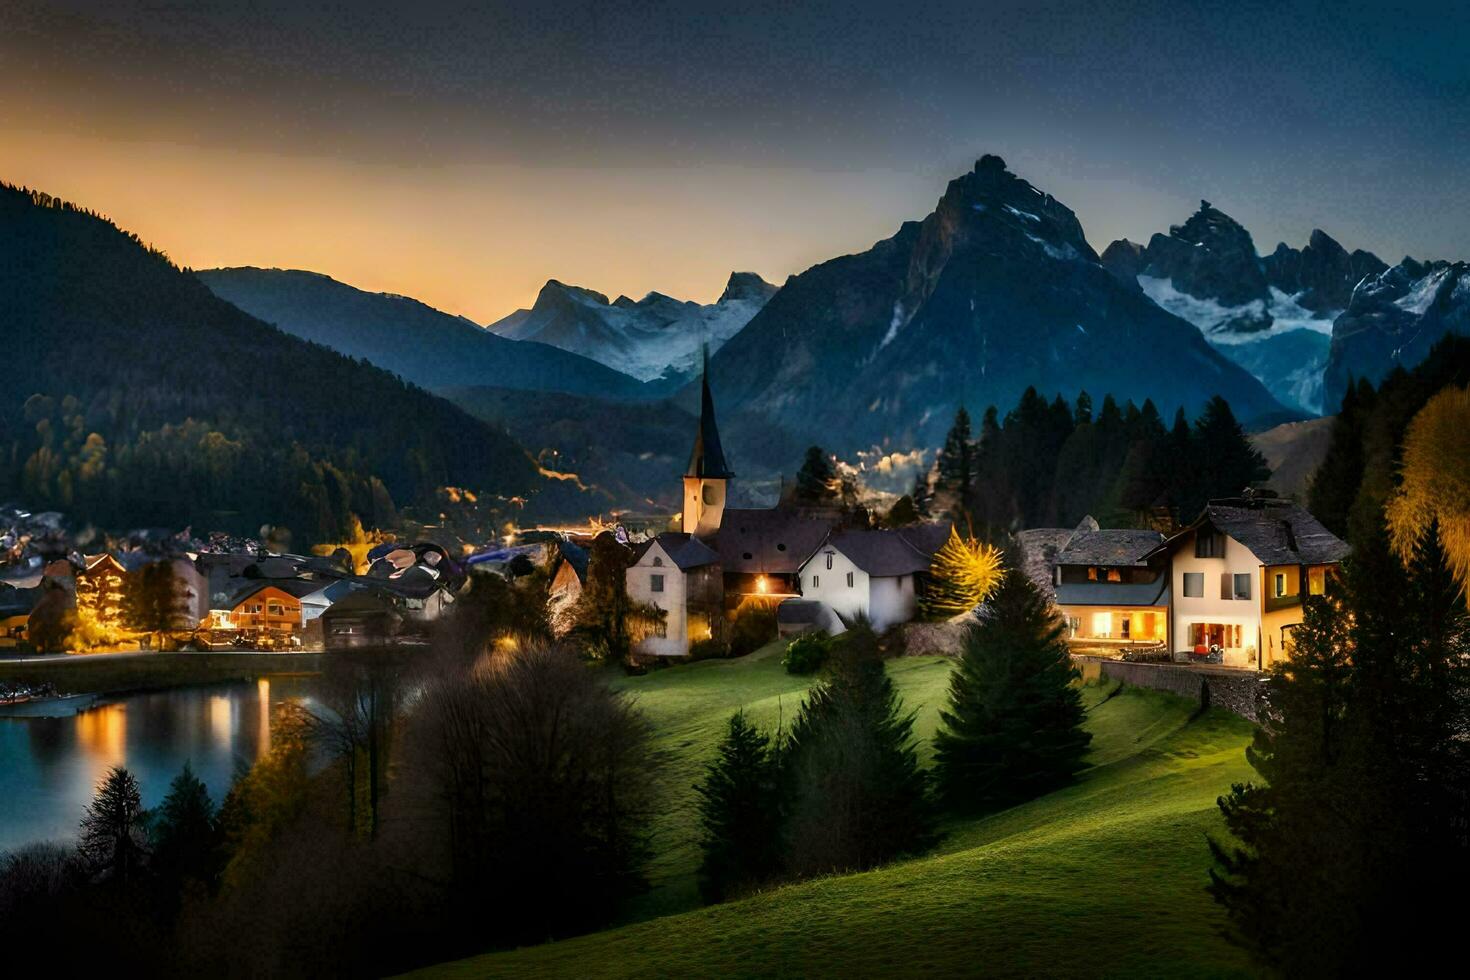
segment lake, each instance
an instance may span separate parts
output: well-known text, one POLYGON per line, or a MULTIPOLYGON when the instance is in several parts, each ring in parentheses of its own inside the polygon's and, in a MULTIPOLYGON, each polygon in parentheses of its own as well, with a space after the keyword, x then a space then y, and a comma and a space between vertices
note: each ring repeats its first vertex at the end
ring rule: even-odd
POLYGON ((315 677, 282 675, 245 682, 230 682, 103 698, 78 713, 61 717, 0 717, 0 852, 35 840, 73 840, 85 806, 111 766, 124 765, 138 778, 145 806, 156 806, 187 760, 219 805, 237 770, 251 765, 269 750, 272 708, 284 700, 310 700, 315 677))

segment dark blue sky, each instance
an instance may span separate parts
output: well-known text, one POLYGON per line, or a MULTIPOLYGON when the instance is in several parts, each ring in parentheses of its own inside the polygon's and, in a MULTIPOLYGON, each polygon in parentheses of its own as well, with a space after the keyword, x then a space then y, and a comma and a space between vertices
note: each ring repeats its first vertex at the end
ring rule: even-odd
POLYGON ((1016 171, 1073 207, 1099 250, 1115 237, 1142 238, 1186 217, 1202 196, 1240 219, 1266 253, 1281 239, 1300 245, 1314 226, 1384 257, 1470 257, 1470 5, 1079 3, 703 3, 361 4, 306 10, 288 3, 150 3, 11 0, 0 45, 0 178, 42 186, 108 212, 189 263, 307 264, 361 285, 410 293, 483 320, 525 303, 549 276, 635 296, 651 288, 709 299, 731 267, 751 267, 777 281, 819 259, 862 248, 930 209, 946 183, 983 152, 999 152, 1016 171))

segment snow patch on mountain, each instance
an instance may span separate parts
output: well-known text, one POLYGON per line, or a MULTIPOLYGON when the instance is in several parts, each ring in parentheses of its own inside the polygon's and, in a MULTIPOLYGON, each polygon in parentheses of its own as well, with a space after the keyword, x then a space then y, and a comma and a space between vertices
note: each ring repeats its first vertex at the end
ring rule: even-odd
POLYGON ((1162 308, 1194 325, 1215 345, 1247 344, 1300 329, 1307 329, 1330 336, 1333 322, 1340 311, 1329 311, 1319 314, 1305 309, 1291 296, 1274 287, 1270 287, 1270 301, 1257 300, 1236 306, 1226 306, 1213 299, 1196 297, 1175 289, 1172 280, 1140 275, 1136 279, 1146 295, 1162 308), (1266 329, 1245 332, 1229 330, 1229 325, 1244 320, 1261 320, 1268 316, 1272 324, 1266 329))

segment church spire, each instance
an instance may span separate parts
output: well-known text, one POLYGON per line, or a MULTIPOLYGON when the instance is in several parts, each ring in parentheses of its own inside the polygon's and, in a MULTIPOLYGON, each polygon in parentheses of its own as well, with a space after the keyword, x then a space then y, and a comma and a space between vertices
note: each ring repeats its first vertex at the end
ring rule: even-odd
POLYGON ((716 423, 713 399, 709 382, 709 364, 707 344, 703 350, 701 405, 698 429, 686 476, 713 479, 731 479, 734 475, 729 469, 723 451, 716 423))

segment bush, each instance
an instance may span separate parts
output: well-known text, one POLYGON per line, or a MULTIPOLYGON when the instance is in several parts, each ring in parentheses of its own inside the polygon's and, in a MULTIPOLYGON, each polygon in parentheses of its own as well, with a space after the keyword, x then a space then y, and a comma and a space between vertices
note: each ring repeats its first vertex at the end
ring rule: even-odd
POLYGON ((724 642, 715 637, 711 637, 693 642, 689 648, 689 656, 691 660, 719 659, 728 656, 728 650, 724 642))
POLYGON ((731 628, 729 655, 733 657, 745 656, 777 638, 776 608, 773 604, 747 602, 737 609, 731 628))
POLYGON ((782 664, 788 674, 803 675, 814 673, 822 667, 831 651, 832 639, 824 633, 813 631, 800 635, 788 645, 782 660, 782 664))

